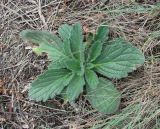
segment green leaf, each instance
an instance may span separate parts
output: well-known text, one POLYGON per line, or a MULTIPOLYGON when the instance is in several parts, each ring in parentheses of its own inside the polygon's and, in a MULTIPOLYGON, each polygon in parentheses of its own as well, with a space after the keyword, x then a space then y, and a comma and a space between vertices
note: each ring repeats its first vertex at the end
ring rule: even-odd
POLYGON ((51 62, 48 66, 48 69, 59 69, 66 68, 65 62, 68 60, 65 58, 64 59, 62 58, 51 62))
POLYGON ((38 47, 34 47, 33 49, 32 47, 33 52, 34 52, 38 55, 42 55, 43 50, 42 49, 38 47))
POLYGON ((66 66, 69 70, 71 70, 76 73, 81 73, 81 71, 80 62, 74 59, 69 59, 71 60, 68 60, 65 62, 66 66))
POLYGON ((20 35, 22 38, 22 39, 31 41, 32 42, 38 45, 39 45, 43 44, 48 43, 52 44, 56 49, 57 47, 57 49, 61 47, 62 43, 61 39, 57 37, 58 36, 52 34, 52 33, 45 31, 34 30, 26 29, 27 30, 23 30, 20 34, 20 35))
POLYGON ((58 60, 62 58, 65 58, 64 52, 63 54, 61 49, 57 49, 53 47, 53 45, 45 43, 46 44, 42 44, 38 47, 43 51, 41 52, 44 52, 48 54, 48 58, 52 61, 58 60))
POLYGON ((71 35, 72 26, 71 26, 67 24, 64 24, 60 26, 58 30, 58 32, 62 39, 65 40, 69 39, 71 35))
POLYGON ((75 75, 73 79, 71 81, 68 86, 67 91, 68 100, 71 102, 72 102, 77 98, 78 98, 79 95, 82 91, 83 93, 83 87, 85 83, 84 78, 83 76, 79 76, 75 75))
POLYGON ((63 47, 64 52, 68 57, 70 60, 71 58, 74 59, 73 54, 71 50, 70 40, 69 39, 65 39, 67 40, 64 40, 63 47))
POLYGON ((49 66, 49 68, 56 69, 64 68, 68 68, 69 69, 78 72, 76 71, 80 71, 81 67, 80 69, 80 63, 75 60, 77 59, 73 58, 73 55, 71 51, 70 45, 70 41, 71 40, 67 39, 65 41, 64 39, 63 46, 63 51, 66 56, 67 57, 62 56, 62 57, 56 60, 52 61, 52 62, 49 66))
POLYGON ((86 80, 90 88, 93 89, 97 88, 97 86, 99 82, 98 77, 94 71, 92 70, 88 70, 90 69, 86 70, 85 77, 86 80))
POLYGON ((86 69, 93 69, 95 66, 93 63, 86 63, 86 69))
POLYGON ((68 70, 62 69, 54 70, 56 69, 51 69, 44 72, 44 73, 39 76, 38 77, 34 82, 33 80, 31 87, 29 91, 29 97, 34 100, 39 101, 45 101, 50 98, 54 98, 56 95, 60 94, 62 90, 63 90, 65 86, 69 84, 69 83, 73 77, 73 74, 68 70))
POLYGON ((78 60, 70 58, 71 59, 67 58, 60 58, 59 60, 53 61, 52 61, 48 67, 48 69, 57 69, 66 68, 78 74, 81 74, 82 73, 80 63, 78 60))
POLYGON ((87 61, 90 62, 94 61, 101 53, 102 49, 102 44, 103 46, 102 42, 98 41, 94 42, 89 50, 88 54, 88 58, 87 61))
POLYGON ((76 60, 78 60, 80 62, 81 72, 80 74, 83 75, 84 73, 84 58, 85 44, 83 44, 83 34, 81 25, 78 21, 78 23, 75 23, 73 26, 73 28, 71 32, 70 42, 71 48, 72 53, 76 60))
POLYGON ((96 89, 92 89, 88 87, 87 88, 87 98, 92 106, 98 110, 99 112, 103 113, 110 114, 114 113, 118 109, 120 102, 121 95, 114 86, 109 80, 107 80, 100 78, 99 81, 99 83, 96 89))
POLYGON ((61 40, 56 36, 50 33, 45 31, 31 30, 25 30, 21 32, 20 35, 24 40, 28 40, 40 46, 38 47, 41 51, 42 52, 46 52, 48 55, 49 59, 53 60, 57 60, 61 58, 61 57, 65 57, 67 56, 63 53, 62 49, 62 45, 63 45, 61 40))
POLYGON ((82 45, 83 41, 83 35, 82 28, 80 23, 77 23, 73 25, 73 28, 71 32, 70 42, 71 44, 71 49, 73 54, 75 58, 80 60, 82 55, 81 55, 83 52, 83 43, 82 45))
POLYGON ((80 75, 84 75, 85 71, 85 65, 84 67, 85 61, 85 45, 83 43, 80 55, 80 64, 81 70, 80 75))
POLYGON ((89 50, 88 55, 87 61, 90 62, 94 61, 97 57, 101 54, 102 48, 104 41, 108 39, 108 36, 107 36, 109 32, 109 30, 107 26, 105 25, 101 25, 100 28, 99 26, 95 36, 93 43, 92 45, 91 43, 91 46, 89 50))
POLYGON ((127 76, 129 72, 133 71, 136 67, 138 65, 143 64, 145 59, 144 56, 140 50, 123 40, 121 39, 116 39, 112 41, 111 40, 110 45, 107 45, 104 50, 103 50, 101 54, 93 63, 95 66, 95 70, 101 74, 110 78, 120 78, 125 77, 127 76))
POLYGON ((93 40, 98 41, 105 42, 103 41, 108 40, 109 29, 107 25, 103 25, 99 26, 95 36, 95 39, 93 40))
POLYGON ((26 30, 22 31, 20 35, 21 35, 23 39, 32 41, 32 42, 37 44, 39 45, 36 49, 37 52, 37 49, 40 50, 41 54, 42 52, 46 52, 47 53, 49 58, 52 62, 49 66, 49 69, 59 69, 64 68, 66 67, 65 62, 72 57, 71 52, 70 45, 70 41, 66 39, 63 44, 62 41, 56 36, 51 34, 51 33, 44 31, 29 30, 26 30))

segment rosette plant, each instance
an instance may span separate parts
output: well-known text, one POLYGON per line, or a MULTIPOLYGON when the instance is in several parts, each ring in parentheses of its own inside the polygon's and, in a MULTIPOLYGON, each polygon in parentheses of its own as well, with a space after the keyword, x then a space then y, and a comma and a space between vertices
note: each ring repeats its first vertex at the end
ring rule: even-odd
POLYGON ((46 31, 29 30, 25 30, 20 33, 21 37, 25 40, 27 40, 37 45, 37 48, 33 49, 38 53, 47 53, 48 57, 51 62, 48 67, 46 71, 37 77, 37 79, 33 81, 29 90, 29 98, 30 98, 36 101, 45 101, 52 98, 65 92, 68 101, 72 103, 76 100, 83 91, 85 91, 87 99, 92 106, 100 112, 108 114, 114 113, 118 109, 120 102, 121 94, 114 86, 110 79, 115 78, 119 79, 127 76, 129 72, 133 71, 137 67, 144 63, 145 58, 141 51, 132 45, 121 38, 117 38, 110 41, 108 37, 109 29, 106 25, 102 25, 97 29, 96 34, 90 33, 84 38, 82 28, 80 23, 75 23, 73 26, 66 24, 61 25, 58 30, 58 36, 46 31))

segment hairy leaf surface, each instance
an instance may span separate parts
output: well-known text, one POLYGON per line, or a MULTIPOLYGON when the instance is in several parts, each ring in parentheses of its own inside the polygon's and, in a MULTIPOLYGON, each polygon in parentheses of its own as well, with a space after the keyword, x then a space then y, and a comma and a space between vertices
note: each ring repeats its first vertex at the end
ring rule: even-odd
POLYGON ((65 62, 66 66, 69 70, 71 70, 76 73, 79 73, 80 75, 81 71, 80 62, 74 59, 69 59, 71 60, 68 60, 65 62))
POLYGON ((77 98, 79 97, 77 96, 81 95, 79 94, 83 92, 83 87, 85 83, 84 78, 83 76, 78 76, 76 74, 69 84, 67 90, 67 96, 69 101, 72 102, 77 98))
POLYGON ((55 35, 49 32, 45 31, 34 30, 26 29, 28 30, 23 30, 20 34, 20 35, 24 40, 28 40, 38 45, 39 45, 43 44, 48 43, 52 44, 56 49, 57 47, 57 49, 61 47, 62 43, 61 39, 59 38, 55 35))
POLYGON ((83 43, 82 45, 83 41, 82 28, 80 24, 81 23, 75 23, 73 26, 73 28, 71 32, 71 39, 70 37, 71 47, 72 53, 73 53, 75 58, 80 60, 81 59, 81 55, 83 52, 83 43))
POLYGON ((107 80, 100 78, 99 81, 99 83, 96 89, 92 89, 88 87, 87 88, 87 97, 92 106, 98 110, 99 111, 103 113, 109 114, 113 113, 118 109, 120 102, 121 95, 114 86, 109 80, 107 80))
POLYGON ((65 62, 68 60, 66 58, 62 59, 64 58, 60 58, 60 59, 52 61, 48 66, 48 69, 59 69, 66 68, 65 62))
POLYGON ((58 30, 59 35, 60 35, 63 40, 68 40, 70 38, 72 29, 72 26, 71 26, 67 24, 64 24, 60 26, 58 30))
POLYGON ((104 43, 105 40, 108 40, 109 28, 108 29, 107 25, 102 25, 100 26, 99 26, 95 36, 95 40, 94 38, 95 41, 100 41, 104 43))
POLYGON ((144 56, 139 49, 138 49, 130 44, 125 42, 124 40, 120 39, 116 39, 112 41, 111 44, 106 46, 104 50, 103 50, 101 55, 98 57, 94 63, 95 65, 95 70, 101 74, 102 74, 110 78, 120 78, 125 77, 129 74, 127 73, 130 72, 134 70, 138 64, 143 64, 144 62, 144 56))
POLYGON ((103 46, 102 42, 98 41, 94 42, 89 50, 88 54, 88 58, 87 61, 90 62, 94 61, 101 53, 102 49, 102 44, 103 46))
POLYGON ((108 27, 105 25, 101 25, 98 29, 94 38, 94 42, 93 40, 92 43, 88 53, 88 57, 87 61, 90 62, 94 61, 97 57, 101 54, 102 48, 104 41, 108 39, 108 35, 109 31, 108 27))
POLYGON ((29 97, 34 100, 39 101, 45 101, 56 96, 56 95, 60 95, 70 102, 74 102, 83 91, 84 84, 87 92, 87 98, 93 107, 99 111, 103 113, 109 114, 113 113, 118 109, 121 95, 110 81, 102 78, 98 78, 97 72, 110 78, 119 78, 126 77, 128 73, 134 70, 137 66, 144 63, 144 56, 140 50, 128 43, 122 39, 118 38, 107 42, 108 39, 109 29, 107 25, 102 25, 97 29, 96 34, 88 33, 88 37, 83 38, 82 28, 80 23, 77 23, 72 26, 65 24, 59 27, 58 31, 60 38, 57 36, 45 31, 29 30, 25 30, 20 33, 21 37, 25 40, 29 40, 38 46, 32 50, 40 55, 44 52, 48 54, 48 57, 51 62, 48 67, 48 70, 39 76, 31 85, 29 92, 29 97))
POLYGON ((64 40, 63 46, 63 50, 64 52, 68 57, 68 59, 72 59, 70 58, 74 59, 73 56, 73 54, 71 48, 70 40, 69 39, 65 39, 67 40, 64 40))
POLYGON ((76 60, 78 60, 80 62, 81 72, 80 74, 83 75, 84 73, 84 57, 85 45, 83 43, 83 34, 81 25, 78 21, 78 23, 75 23, 73 26, 73 28, 71 32, 71 36, 70 41, 71 49, 72 53, 76 60))
POLYGON ((85 73, 85 77, 89 87, 92 89, 98 88, 97 87, 97 86, 99 82, 98 76, 96 74, 93 70, 87 69, 85 73))
POLYGON ((67 84, 68 85, 71 80, 73 76, 71 72, 69 70, 61 69, 59 70, 51 69, 44 72, 44 73, 39 76, 38 77, 35 81, 34 80, 29 91, 29 96, 30 98, 35 100, 38 101, 45 101, 50 98, 52 98, 61 93, 61 92, 64 88, 67 84))
MULTIPOLYGON (((62 44, 62 41, 56 36, 48 32, 44 31, 29 30, 25 30, 21 32, 21 34, 22 38, 30 41, 39 45, 36 49, 36 50, 40 50, 39 53, 44 52, 46 52, 47 53, 49 58, 52 62, 49 66, 49 68, 56 69, 64 68, 66 67, 65 62, 69 60, 72 56, 70 45, 70 43, 69 39, 65 39, 65 36, 64 38, 65 40, 62 44)), ((63 29, 64 31, 65 26, 62 26, 60 30, 61 35, 65 35, 63 29)))
POLYGON ((45 31, 31 30, 25 30, 20 33, 21 37, 25 40, 28 40, 38 45, 39 45, 39 47, 42 52, 46 52, 51 60, 57 60, 61 58, 63 55, 63 59, 66 55, 65 56, 62 50, 62 41, 56 36, 50 33, 45 31))

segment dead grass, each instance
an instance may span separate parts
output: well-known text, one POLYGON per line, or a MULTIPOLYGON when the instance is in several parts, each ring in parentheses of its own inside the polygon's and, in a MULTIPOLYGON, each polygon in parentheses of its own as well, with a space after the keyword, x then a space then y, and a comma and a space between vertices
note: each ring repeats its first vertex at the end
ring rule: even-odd
POLYGON ((34 128, 45 129, 49 128, 60 129, 70 128, 77 129, 85 128, 100 129, 160 129, 160 15, 160 5, 158 1, 132 2, 129 0, 112 0, 107 4, 93 0, 81 0, 77 1, 65 0, 64 1, 58 0, 15 0, 11 1, 7 0, 1 0, 0 5, 0 83, 0 128, 8 129, 13 128, 34 128), (72 24, 77 21, 81 21, 83 27, 95 32, 96 27, 103 22, 107 22, 110 27, 110 37, 122 36, 127 40, 131 42, 144 52, 146 59, 145 64, 126 78, 119 80, 114 80, 117 87, 122 93, 122 102, 119 110, 116 114, 107 116, 99 113, 94 110, 86 103, 85 96, 80 96, 78 103, 79 107, 75 109, 68 104, 64 105, 55 99, 49 100, 45 103, 40 102, 36 103, 28 99, 27 92, 30 84, 33 79, 47 68, 48 61, 46 55, 37 57, 28 47, 28 45, 19 38, 19 32, 27 28, 34 29, 51 31, 56 33, 58 26, 64 23, 72 24))

